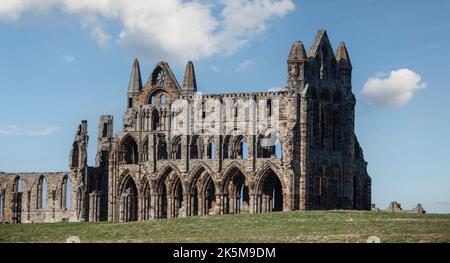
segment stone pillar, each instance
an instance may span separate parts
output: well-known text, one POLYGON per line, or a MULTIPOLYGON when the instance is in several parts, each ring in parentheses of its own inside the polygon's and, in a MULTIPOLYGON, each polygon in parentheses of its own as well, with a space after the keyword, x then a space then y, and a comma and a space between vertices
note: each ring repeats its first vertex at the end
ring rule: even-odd
POLYGON ((89 221, 94 222, 98 222, 100 219, 100 200, 101 192, 95 191, 89 194, 89 221))
POLYGON ((148 140, 149 138, 149 155, 148 157, 151 165, 150 166, 152 171, 155 172, 156 172, 156 141, 155 134, 150 134, 148 140))
POLYGON ((199 196, 198 199, 198 214, 201 216, 205 215, 205 207, 204 200, 203 196, 199 196))
POLYGON ((171 197, 167 197, 167 218, 172 218, 173 216, 172 212, 173 208, 173 198, 171 197))
POLYGON ((148 216, 153 219, 158 218, 157 213, 157 199, 159 199, 158 195, 152 194, 151 193, 150 204, 151 202, 149 211, 150 215, 148 216))
POLYGON ((236 205, 236 199, 234 195, 232 195, 228 197, 228 213, 233 214, 235 213, 236 205))
POLYGON ((183 212, 183 217, 187 217, 192 215, 191 210, 191 195, 188 193, 184 193, 183 196, 183 203, 184 207, 183 212))
POLYGON ((214 213, 219 215, 223 214, 223 205, 222 207, 223 199, 223 195, 221 194, 216 194, 216 208, 214 212, 214 213))
MULTIPOLYGON (((195 214, 195 202, 198 202, 198 200, 195 200, 195 195, 190 195, 190 208, 189 206, 190 210, 190 216, 194 216, 195 214)), ((197 212, 198 214, 198 209, 197 212)))

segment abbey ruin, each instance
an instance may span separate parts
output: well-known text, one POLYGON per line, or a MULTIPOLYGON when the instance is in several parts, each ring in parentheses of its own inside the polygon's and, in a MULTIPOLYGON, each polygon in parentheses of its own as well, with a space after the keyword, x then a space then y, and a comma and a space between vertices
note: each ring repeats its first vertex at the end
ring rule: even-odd
POLYGON ((166 62, 158 63, 146 82, 142 82, 138 60, 134 61, 128 87, 127 108, 123 118, 123 130, 113 135, 113 116, 102 115, 98 125, 97 150, 95 167, 87 164, 87 150, 88 144, 87 121, 82 121, 76 131, 69 155, 69 171, 54 173, 0 173, 0 214, 2 222, 15 223, 71 221, 130 221, 234 213, 262 213, 276 211, 344 209, 371 210, 371 181, 361 147, 354 132, 355 100, 351 85, 352 67, 345 44, 341 42, 334 53, 326 32, 320 30, 308 53, 300 41, 294 42, 287 58, 287 85, 279 91, 223 94, 203 94, 197 91, 196 77, 193 62, 187 63, 183 82, 181 86, 166 62))

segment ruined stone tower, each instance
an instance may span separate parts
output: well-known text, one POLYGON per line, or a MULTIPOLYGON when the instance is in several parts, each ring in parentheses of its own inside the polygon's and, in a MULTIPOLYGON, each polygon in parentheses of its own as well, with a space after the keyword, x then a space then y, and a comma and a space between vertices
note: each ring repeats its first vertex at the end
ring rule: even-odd
POLYGON ((301 210, 352 209, 369 210, 371 202, 371 183, 363 153, 354 131, 355 100, 351 84, 352 65, 345 45, 342 41, 334 53, 326 32, 321 29, 307 53, 301 41, 294 41, 287 59, 287 84, 281 91, 244 93, 204 94, 198 92, 194 65, 191 61, 187 63, 182 87, 178 82, 167 63, 162 61, 157 65, 143 84, 138 59, 134 61, 128 87, 126 107, 121 133, 113 134, 113 116, 101 115, 98 129, 96 162, 94 167, 87 166, 87 121, 82 121, 76 133, 70 154, 70 172, 52 173, 0 174, 0 189, 2 204, 1 219, 8 222, 99 221, 130 221, 203 215, 301 210), (39 206, 45 195, 47 207, 39 206), (47 185, 46 195, 42 191, 44 181, 47 185))

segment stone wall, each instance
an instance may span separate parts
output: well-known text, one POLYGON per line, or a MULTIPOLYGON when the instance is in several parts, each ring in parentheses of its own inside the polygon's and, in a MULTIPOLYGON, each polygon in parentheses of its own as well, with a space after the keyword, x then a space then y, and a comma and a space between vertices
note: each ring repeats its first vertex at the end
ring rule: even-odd
POLYGON ((73 189, 76 184, 73 174, 65 172, 57 173, 4 173, 0 174, 0 186, 3 191, 4 208, 2 222, 21 222, 25 223, 34 222, 55 222, 64 220, 71 221, 77 221, 76 211, 75 207, 76 201, 76 197, 73 189), (46 187, 39 187, 40 184, 44 179, 46 187), (69 198, 70 202, 64 202, 65 198, 69 198), (46 201, 37 202, 43 198, 46 201), (65 206, 70 203, 69 207, 65 206), (70 181, 68 184, 66 180, 70 181))

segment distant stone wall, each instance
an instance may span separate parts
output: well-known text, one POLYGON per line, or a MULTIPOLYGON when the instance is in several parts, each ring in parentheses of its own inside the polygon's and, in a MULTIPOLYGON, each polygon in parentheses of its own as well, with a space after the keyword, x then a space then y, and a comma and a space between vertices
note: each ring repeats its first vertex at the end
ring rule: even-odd
POLYGON ((71 172, 59 172, 55 173, 0 173, 0 187, 2 191, 3 208, 2 215, 2 222, 21 222, 25 223, 34 222, 56 222, 64 220, 71 221, 77 221, 76 211, 75 206, 77 202, 73 186, 76 185, 71 172), (65 198, 69 198, 70 202, 65 202, 65 198), (65 206, 70 203, 70 207, 65 206))
POLYGON ((401 204, 396 201, 391 201, 388 207, 384 210, 377 208, 375 204, 372 204, 371 206, 371 210, 374 211, 394 212, 405 213, 412 213, 425 214, 426 212, 423 207, 421 203, 419 203, 411 210, 404 210, 401 206, 401 204))

